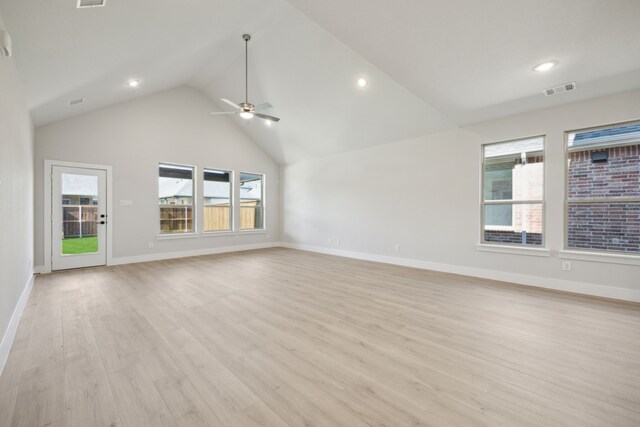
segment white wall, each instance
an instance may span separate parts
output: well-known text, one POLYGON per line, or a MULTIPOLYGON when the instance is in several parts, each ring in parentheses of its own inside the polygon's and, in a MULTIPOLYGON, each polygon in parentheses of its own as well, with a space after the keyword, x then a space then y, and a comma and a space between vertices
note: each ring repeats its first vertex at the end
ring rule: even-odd
POLYGON ((36 265, 43 265, 43 168, 45 159, 109 165, 113 166, 113 250, 114 262, 145 259, 161 254, 265 243, 277 241, 279 236, 279 166, 252 141, 229 118, 210 116, 210 112, 216 109, 205 96, 190 87, 180 87, 37 128, 35 135, 35 233, 36 265), (199 175, 204 167, 223 168, 237 171, 264 173, 266 177, 266 193, 267 233, 244 234, 164 240, 157 240, 158 194, 157 174, 159 161, 197 166, 199 175), (119 200, 133 200, 134 207, 120 207, 119 200), (154 243, 154 249, 147 247, 150 242, 154 243))
MULTIPOLYGON (((29 284, 33 274, 33 135, 31 123, 24 99, 20 77, 12 58, 0 57, 0 343, 0 373, 13 337, 21 309, 16 310, 21 296, 29 284), (17 317, 10 323, 15 311, 17 317)), ((4 28, 0 16, 0 29, 4 28)))
POLYGON ((572 260, 572 272, 562 271, 558 252, 563 246, 563 157, 564 131, 640 118, 640 91, 636 91, 483 123, 428 136, 305 162, 282 168, 283 241, 310 249, 456 272, 626 299, 640 299, 640 266, 572 260), (476 248, 480 234, 479 181, 481 143, 546 134, 546 238, 551 257, 479 252, 476 248), (397 244, 401 247, 397 253, 392 248, 397 244))

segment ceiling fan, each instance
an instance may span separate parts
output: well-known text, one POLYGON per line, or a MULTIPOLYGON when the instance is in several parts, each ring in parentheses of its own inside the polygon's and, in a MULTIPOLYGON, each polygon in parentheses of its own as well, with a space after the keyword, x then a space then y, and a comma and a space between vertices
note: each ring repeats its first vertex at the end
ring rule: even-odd
POLYGON ((227 99, 219 99, 235 108, 235 111, 223 112, 212 112, 213 115, 238 114, 245 119, 250 119, 254 117, 258 117, 267 120, 267 124, 274 122, 278 122, 280 119, 276 117, 256 112, 272 108, 272 104, 266 103, 255 105, 248 102, 248 43, 252 37, 248 34, 244 34, 242 37, 245 42, 245 102, 237 104, 227 99))

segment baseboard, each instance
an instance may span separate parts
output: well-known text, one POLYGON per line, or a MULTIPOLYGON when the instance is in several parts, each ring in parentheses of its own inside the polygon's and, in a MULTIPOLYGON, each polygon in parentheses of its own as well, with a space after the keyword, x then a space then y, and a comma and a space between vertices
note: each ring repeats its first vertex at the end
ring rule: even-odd
POLYGON ((138 263, 180 258, 225 253, 276 247, 283 245, 278 242, 269 242, 263 243, 227 246, 223 247, 206 248, 194 250, 173 252, 167 252, 128 257, 120 257, 112 258, 110 265, 118 265, 138 263))
POLYGON ((360 252, 289 243, 282 243, 281 246, 289 248, 376 262, 436 271, 507 282, 523 285, 594 296, 634 302, 640 302, 640 290, 631 289, 551 278, 470 267, 411 259, 372 254, 360 252))
POLYGON ((0 375, 1 375, 9 355, 18 327, 22 315, 27 303, 35 278, 36 277, 32 274, 27 282, 19 299, 1 343, 0 344, 0 375))

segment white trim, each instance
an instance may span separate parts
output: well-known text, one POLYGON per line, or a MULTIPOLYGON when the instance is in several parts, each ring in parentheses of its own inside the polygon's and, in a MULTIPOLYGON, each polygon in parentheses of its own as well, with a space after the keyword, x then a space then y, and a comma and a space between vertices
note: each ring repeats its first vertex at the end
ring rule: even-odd
POLYGON ((494 270, 431 262, 427 261, 371 254, 359 252, 290 243, 281 243, 283 247, 364 260, 435 271, 507 282, 516 284, 536 287, 607 298, 636 302, 640 302, 640 290, 593 284, 552 278, 505 272, 494 270))
POLYGON ((282 246, 282 244, 275 242, 269 242, 265 243, 262 243, 209 248, 175 252, 168 252, 143 255, 128 257, 113 258, 111 265, 119 265, 146 262, 197 256, 243 251, 276 247, 282 246))
POLYGON ((218 231, 204 231, 201 233, 201 237, 208 237, 229 236, 233 236, 238 234, 238 232, 234 230, 222 230, 218 231))
POLYGON ((112 166, 44 159, 43 187, 44 191, 44 237, 43 235, 44 246, 43 250, 44 256, 42 269, 37 272, 42 273, 51 273, 51 239, 52 235, 51 226, 52 181, 51 176, 53 166, 70 167, 104 170, 106 171, 106 192, 107 230, 106 265, 111 265, 113 257, 113 195, 112 166))
POLYGON ((17 303, 10 321, 0 344, 0 373, 1 375, 9 355, 11 347, 17 331, 20 320, 25 308, 36 277, 32 274, 31 274, 17 303))
POLYGON ((510 245, 499 245, 478 243, 475 248, 479 251, 488 252, 503 253, 534 256, 546 257, 550 257, 550 250, 546 248, 534 247, 530 247, 510 245))
POLYGON ((269 231, 267 229, 261 228, 263 229, 241 229, 237 231, 238 236, 239 235, 248 234, 267 234, 269 231))
POLYGON ((156 236, 157 240, 166 240, 179 239, 196 238, 200 236, 200 234, 195 232, 191 232, 189 233, 173 233, 157 234, 156 236))
POLYGON ((570 250, 561 250, 559 253, 559 258, 566 259, 589 261, 596 262, 620 264, 633 265, 640 266, 640 256, 634 255, 594 252, 570 250))

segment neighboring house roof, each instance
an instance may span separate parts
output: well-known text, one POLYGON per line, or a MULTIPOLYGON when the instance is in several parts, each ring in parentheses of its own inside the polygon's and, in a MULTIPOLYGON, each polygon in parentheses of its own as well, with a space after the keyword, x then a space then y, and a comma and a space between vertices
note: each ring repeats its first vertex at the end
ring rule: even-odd
POLYGON ((61 193, 64 195, 69 195, 93 197, 98 195, 98 181, 97 177, 93 176, 63 173, 61 176, 61 193))
MULTIPOLYGON (((191 180, 167 178, 159 180, 159 198, 179 198, 192 197, 192 185, 191 180)), ((228 201, 228 184, 223 182, 211 181, 204 181, 204 197, 209 198, 215 198, 228 201)), ((260 181, 244 182, 240 187, 241 193, 241 199, 257 200, 261 199, 260 181)))
POLYGON ((635 142, 640 143, 640 124, 634 124, 632 125, 620 126, 577 133, 570 134, 569 139, 569 146, 574 147, 604 145, 612 143, 627 142, 635 142))

